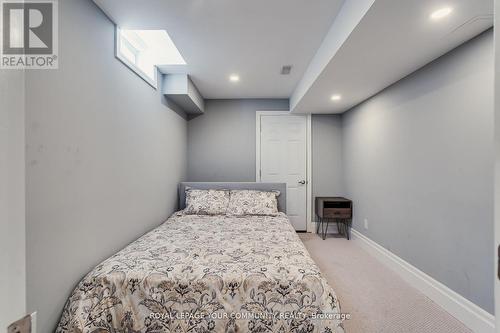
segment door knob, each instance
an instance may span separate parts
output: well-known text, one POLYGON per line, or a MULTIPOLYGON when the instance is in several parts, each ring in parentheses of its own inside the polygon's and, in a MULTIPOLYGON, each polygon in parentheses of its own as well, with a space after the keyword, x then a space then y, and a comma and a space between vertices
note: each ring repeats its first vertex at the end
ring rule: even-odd
POLYGON ((305 180, 302 180, 298 182, 298 183, 303 185, 307 183, 306 182, 305 180))

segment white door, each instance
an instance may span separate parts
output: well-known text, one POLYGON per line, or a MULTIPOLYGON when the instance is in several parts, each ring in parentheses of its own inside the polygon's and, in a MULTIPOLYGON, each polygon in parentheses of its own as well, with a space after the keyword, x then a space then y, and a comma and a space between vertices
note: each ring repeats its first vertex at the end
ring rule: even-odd
POLYGON ((260 181, 265 182, 278 182, 287 183, 287 213, 293 226, 299 231, 307 231, 307 226, 306 212, 307 208, 306 175, 307 165, 307 140, 307 120, 306 116, 284 115, 261 115, 260 120, 260 181))

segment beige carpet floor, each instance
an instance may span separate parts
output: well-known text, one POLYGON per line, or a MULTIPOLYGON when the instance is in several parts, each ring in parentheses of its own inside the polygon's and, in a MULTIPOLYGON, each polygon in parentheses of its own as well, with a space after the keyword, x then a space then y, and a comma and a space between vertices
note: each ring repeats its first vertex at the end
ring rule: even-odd
POLYGON ((353 241, 331 236, 324 241, 314 234, 298 234, 309 252, 337 294, 340 300, 342 312, 351 314, 351 319, 345 322, 346 333, 423 333, 430 332, 434 333, 448 332, 453 333, 472 332, 468 328, 424 295, 403 280, 394 272, 385 266, 353 241))

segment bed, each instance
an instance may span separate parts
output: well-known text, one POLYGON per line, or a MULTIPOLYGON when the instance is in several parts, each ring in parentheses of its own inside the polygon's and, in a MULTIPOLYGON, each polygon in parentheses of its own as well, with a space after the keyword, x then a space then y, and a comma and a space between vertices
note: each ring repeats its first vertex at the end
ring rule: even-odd
POLYGON ((179 187, 180 209, 161 225, 143 236, 97 266, 78 284, 66 303, 56 333, 62 333, 205 332, 310 332, 343 333, 343 317, 337 297, 305 249, 286 216, 286 189, 284 184, 266 183, 181 183, 179 187), (278 198, 279 213, 274 216, 226 216, 188 215, 184 213, 186 187, 205 189, 211 188, 230 189, 274 190, 282 192, 278 198))

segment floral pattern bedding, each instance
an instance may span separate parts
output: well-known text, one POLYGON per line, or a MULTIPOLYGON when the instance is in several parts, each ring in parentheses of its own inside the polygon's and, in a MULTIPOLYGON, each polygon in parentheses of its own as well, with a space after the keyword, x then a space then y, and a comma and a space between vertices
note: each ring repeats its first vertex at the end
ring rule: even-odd
POLYGON ((186 188, 186 208, 184 211, 185 214, 202 215, 225 215, 230 199, 230 191, 226 190, 213 190, 215 189, 202 190, 186 188))
POLYGON ((278 206, 277 197, 280 195, 279 191, 269 191, 247 190, 232 190, 230 193, 230 199, 227 214, 236 216, 253 215, 265 215, 276 216, 278 213, 278 206))
POLYGON ((344 333, 337 297, 307 252, 285 215, 281 213, 276 216, 247 216, 243 217, 225 216, 189 215, 175 212, 165 223, 148 233, 96 267, 78 284, 66 303, 56 333, 75 333, 194 332, 304 332, 344 333))

